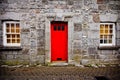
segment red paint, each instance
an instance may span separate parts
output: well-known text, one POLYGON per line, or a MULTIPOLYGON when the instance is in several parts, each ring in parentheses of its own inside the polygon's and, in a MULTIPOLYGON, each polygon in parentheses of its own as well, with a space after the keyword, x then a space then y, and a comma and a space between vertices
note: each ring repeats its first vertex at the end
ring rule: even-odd
POLYGON ((51 22, 51 61, 67 61, 68 55, 68 27, 67 22, 63 22, 53 21, 55 22, 51 22))

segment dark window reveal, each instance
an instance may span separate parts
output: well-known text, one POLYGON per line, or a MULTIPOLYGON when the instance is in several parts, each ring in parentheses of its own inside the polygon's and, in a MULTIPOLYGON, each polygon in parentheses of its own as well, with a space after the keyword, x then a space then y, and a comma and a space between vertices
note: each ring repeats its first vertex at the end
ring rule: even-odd
POLYGON ((62 31, 64 31, 64 26, 62 26, 62 31))
POLYGON ((62 30, 61 29, 60 25, 59 27, 58 25, 58 31, 62 30))
POLYGON ((58 30, 57 29, 56 25, 55 27, 54 25, 54 31, 58 30))

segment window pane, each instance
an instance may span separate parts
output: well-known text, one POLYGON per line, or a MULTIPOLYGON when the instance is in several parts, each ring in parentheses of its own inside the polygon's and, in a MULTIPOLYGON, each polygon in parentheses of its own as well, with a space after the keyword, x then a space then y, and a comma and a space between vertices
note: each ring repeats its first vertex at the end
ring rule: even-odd
POLYGON ((7 31, 8 34, 10 31, 10 29, 5 30, 7 31))
POLYGON ((103 38, 103 35, 100 35, 100 38, 103 38))
POLYGON ((11 35, 9 34, 7 34, 7 38, 11 38, 11 35))
POLYGON ((20 43, 20 39, 17 39, 17 43, 20 43))
POLYGON ((112 31, 113 26, 111 23, 110 28, 112 31))
POLYGON ((12 39, 12 43, 15 43, 15 39, 12 39))
POLYGON ((18 23, 17 22, 16 27, 18 29, 20 27, 18 23))
POLYGON ((108 30, 108 25, 105 25, 105 30, 108 30))
POLYGON ((114 31, 110 30, 110 34, 114 31))
POLYGON ((15 29, 14 24, 11 24, 11 33, 14 33, 15 31, 15 29))
POLYGON ((107 40, 104 40, 104 43, 107 43, 107 40))
POLYGON ((100 40, 100 43, 103 43, 103 40, 100 40))
POLYGON ((112 43, 112 40, 109 40, 109 43, 112 43))
POLYGON ((7 43, 11 43, 11 39, 7 39, 7 43))
POLYGON ((21 35, 17 34, 17 38, 20 38, 20 36, 21 35))
POLYGON ((20 29, 16 29, 16 33, 20 33, 20 29))
POLYGON ((100 30, 104 30, 104 25, 100 25, 100 30))
POLYGON ((12 39, 15 38, 15 34, 12 34, 12 39))
POLYGON ((10 26, 7 22, 6 26, 6 30, 8 34, 10 31, 10 26))

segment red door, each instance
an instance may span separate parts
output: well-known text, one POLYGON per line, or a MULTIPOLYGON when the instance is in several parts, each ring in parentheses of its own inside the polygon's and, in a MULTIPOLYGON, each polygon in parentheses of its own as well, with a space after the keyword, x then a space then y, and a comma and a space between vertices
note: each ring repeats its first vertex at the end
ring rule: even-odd
POLYGON ((67 22, 62 22, 55 21, 51 22, 51 61, 67 61, 68 55, 68 29, 67 22))

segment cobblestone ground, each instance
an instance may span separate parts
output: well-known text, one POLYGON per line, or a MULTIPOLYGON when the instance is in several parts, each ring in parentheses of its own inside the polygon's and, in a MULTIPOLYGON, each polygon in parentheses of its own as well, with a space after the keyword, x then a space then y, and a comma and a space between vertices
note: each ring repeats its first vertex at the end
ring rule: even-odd
POLYGON ((14 68, 0 68, 0 80, 97 80, 93 77, 98 76, 104 76, 109 78, 109 80, 120 80, 120 67, 114 67, 98 68, 90 68, 86 67, 82 68, 78 67, 45 67, 41 66, 43 67, 30 67, 26 68, 28 67, 14 68))

